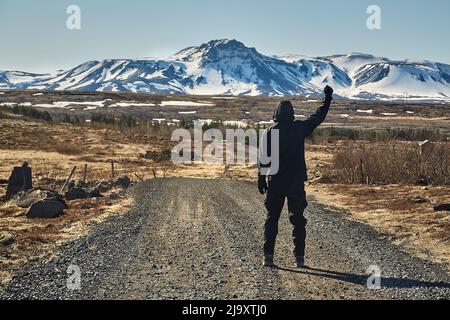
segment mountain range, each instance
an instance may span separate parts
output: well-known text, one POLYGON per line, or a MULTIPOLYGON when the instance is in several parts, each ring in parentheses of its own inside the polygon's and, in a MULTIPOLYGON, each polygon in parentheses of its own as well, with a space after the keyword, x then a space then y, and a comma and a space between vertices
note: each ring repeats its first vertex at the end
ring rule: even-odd
POLYGON ((327 84, 332 86, 338 96, 356 99, 379 100, 450 101, 450 65, 438 62, 405 60, 397 61, 366 54, 352 53, 320 57, 311 57, 299 55, 268 56, 264 55, 236 40, 212 40, 199 46, 188 47, 167 58, 111 59, 99 61, 89 61, 69 70, 63 70, 48 74, 37 74, 19 71, 0 71, 0 89, 74 90, 87 91, 135 92, 192 94, 199 95, 252 95, 281 96, 298 95, 310 97, 320 96, 323 87, 327 84))

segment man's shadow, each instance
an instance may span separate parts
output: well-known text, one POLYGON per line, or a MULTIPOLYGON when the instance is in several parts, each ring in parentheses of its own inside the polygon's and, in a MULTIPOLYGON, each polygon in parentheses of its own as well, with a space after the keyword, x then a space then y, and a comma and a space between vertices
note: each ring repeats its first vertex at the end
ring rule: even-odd
MULTIPOLYGON (((289 272, 302 274, 338 280, 347 282, 363 286, 367 286, 367 280, 370 275, 362 275, 326 270, 317 268, 307 267, 300 269, 294 269, 277 266, 274 268, 276 269, 289 272)), ((394 278, 390 277, 386 278, 381 275, 381 287, 384 288, 443 288, 450 289, 450 283, 442 282, 444 281, 436 282, 424 281, 406 278, 394 278)))

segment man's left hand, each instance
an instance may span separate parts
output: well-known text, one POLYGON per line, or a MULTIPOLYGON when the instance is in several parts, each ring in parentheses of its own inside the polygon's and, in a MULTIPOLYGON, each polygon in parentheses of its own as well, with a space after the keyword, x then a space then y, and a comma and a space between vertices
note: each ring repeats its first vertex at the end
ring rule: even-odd
POLYGON ((258 179, 258 189, 260 193, 260 194, 264 194, 268 191, 268 187, 267 183, 266 178, 265 176, 260 175, 258 179))

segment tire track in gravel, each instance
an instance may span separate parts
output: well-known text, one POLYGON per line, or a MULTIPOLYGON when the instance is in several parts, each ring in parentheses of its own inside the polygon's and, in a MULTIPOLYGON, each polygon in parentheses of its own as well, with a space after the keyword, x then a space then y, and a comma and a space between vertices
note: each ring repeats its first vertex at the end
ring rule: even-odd
POLYGON ((135 206, 127 215, 111 218, 95 227, 89 236, 72 242, 62 247, 58 259, 29 266, 10 283, 0 295, 2 299, 30 298, 55 299, 450 299, 450 275, 447 267, 413 257, 388 241, 385 236, 366 225, 346 219, 344 215, 327 209, 312 201, 306 211, 307 224, 307 263, 312 268, 298 269, 293 267, 291 232, 286 210, 282 214, 276 248, 277 269, 261 267, 264 214, 263 197, 258 195, 254 184, 240 181, 171 178, 148 181, 137 185, 129 193, 135 198, 135 206), (82 290, 68 291, 66 285, 67 276, 66 269, 72 263, 79 265, 82 273, 82 290), (371 264, 380 267, 382 290, 369 290, 366 284, 366 270, 371 264))

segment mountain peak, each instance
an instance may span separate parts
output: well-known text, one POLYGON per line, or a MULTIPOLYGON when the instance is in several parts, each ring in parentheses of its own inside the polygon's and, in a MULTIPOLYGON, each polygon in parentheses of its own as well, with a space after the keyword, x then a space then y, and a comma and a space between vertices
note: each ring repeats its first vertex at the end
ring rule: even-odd
POLYGON ((450 101, 450 65, 429 62, 424 63, 405 60, 397 61, 362 53, 355 52, 316 58, 299 55, 269 56, 258 53, 255 48, 249 47, 235 39, 217 39, 195 46, 188 47, 167 58, 137 59, 110 59, 88 62, 67 71, 44 75, 38 75, 21 72, 0 72, 0 88, 15 89, 123 91, 163 93, 246 95, 319 95, 325 83, 331 85, 340 96, 367 99, 404 99, 404 92, 407 87, 409 95, 415 99, 443 100, 450 101))
POLYGON ((247 50, 253 49, 247 47, 241 42, 237 40, 233 39, 220 39, 216 40, 212 40, 206 43, 203 44, 198 48, 203 49, 214 49, 216 48, 220 50, 228 50, 245 49, 249 49, 247 50))
POLYGON ((193 61, 198 61, 202 64, 208 61, 217 60, 222 58, 235 56, 248 57, 258 55, 258 54, 255 48, 249 48, 239 41, 234 39, 218 39, 216 40, 212 40, 199 46, 188 47, 180 51, 173 56, 172 59, 186 61, 184 62, 193 61))
POLYGON ((254 48, 250 48, 246 47, 243 43, 234 39, 219 39, 215 40, 212 40, 208 42, 204 43, 199 46, 193 46, 183 49, 175 54, 174 57, 180 59, 185 60, 189 60, 193 57, 199 54, 204 56, 207 55, 213 55, 218 52, 227 51, 251 50, 255 50, 254 48))

